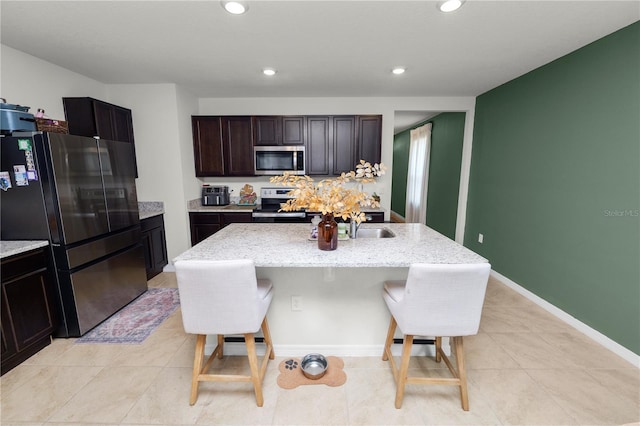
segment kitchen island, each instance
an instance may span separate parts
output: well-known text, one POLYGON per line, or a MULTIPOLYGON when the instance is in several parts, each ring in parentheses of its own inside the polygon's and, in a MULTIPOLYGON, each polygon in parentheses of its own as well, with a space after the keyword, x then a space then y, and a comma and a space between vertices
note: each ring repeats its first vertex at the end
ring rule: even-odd
POLYGON ((316 241, 308 241, 310 224, 263 224, 239 223, 230 225, 183 253, 173 260, 206 259, 254 259, 259 278, 268 278, 273 282, 275 293, 268 316, 276 353, 285 356, 296 356, 315 351, 325 354, 348 356, 381 356, 390 315, 382 298, 383 281, 393 279, 406 279, 408 268, 412 263, 481 263, 487 260, 422 224, 363 224, 360 229, 371 228, 386 228, 395 234, 394 238, 358 238, 339 241, 336 251, 320 251, 316 241))

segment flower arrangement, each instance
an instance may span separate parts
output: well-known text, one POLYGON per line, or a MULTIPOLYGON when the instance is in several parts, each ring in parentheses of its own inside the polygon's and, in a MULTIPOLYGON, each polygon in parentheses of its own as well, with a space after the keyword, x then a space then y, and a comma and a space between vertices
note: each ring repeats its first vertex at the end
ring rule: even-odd
POLYGON ((373 165, 361 159, 355 171, 344 172, 338 177, 324 179, 316 183, 312 178, 306 175, 302 176, 288 173, 270 178, 270 182, 295 188, 288 193, 294 197, 281 205, 281 211, 294 211, 304 209, 321 212, 325 215, 330 213, 335 217, 342 217, 343 221, 349 218, 357 223, 366 222, 366 215, 361 211, 361 207, 380 207, 379 200, 363 191, 361 184, 373 182, 380 176, 384 175, 386 168, 382 163, 373 165), (347 186, 350 182, 353 185, 347 186))

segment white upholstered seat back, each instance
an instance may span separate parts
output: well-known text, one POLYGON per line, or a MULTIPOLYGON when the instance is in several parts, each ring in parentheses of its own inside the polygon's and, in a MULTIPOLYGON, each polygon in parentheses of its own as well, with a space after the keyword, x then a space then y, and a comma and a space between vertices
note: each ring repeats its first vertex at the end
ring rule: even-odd
POLYGON ((385 284, 384 298, 398 324, 403 334, 426 336, 463 336, 477 334, 491 265, 487 263, 481 264, 414 264, 410 267, 406 284, 402 287, 397 281, 385 284))
POLYGON ((183 323, 186 332, 194 334, 235 334, 254 333, 259 330, 273 296, 271 283, 267 280, 257 280, 253 260, 216 261, 212 260, 185 260, 175 262, 176 273, 179 290, 183 323))

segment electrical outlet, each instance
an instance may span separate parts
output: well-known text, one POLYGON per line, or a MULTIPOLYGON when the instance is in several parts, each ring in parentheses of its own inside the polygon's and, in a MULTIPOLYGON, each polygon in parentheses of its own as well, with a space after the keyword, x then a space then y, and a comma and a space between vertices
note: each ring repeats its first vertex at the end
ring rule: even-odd
POLYGON ((482 244, 483 243, 483 239, 484 237, 482 233, 479 233, 478 236, 478 242, 482 244))
POLYGON ((294 311, 302 311, 302 296, 291 296, 291 310, 294 311))

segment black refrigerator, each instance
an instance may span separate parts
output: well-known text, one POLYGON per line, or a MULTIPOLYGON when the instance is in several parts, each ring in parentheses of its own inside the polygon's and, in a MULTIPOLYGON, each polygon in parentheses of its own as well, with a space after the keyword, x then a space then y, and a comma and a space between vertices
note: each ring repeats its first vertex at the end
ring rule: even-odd
POLYGON ((81 336, 147 290, 147 285, 135 183, 135 169, 132 149, 129 143, 71 135, 39 132, 31 133, 22 132, 1 137, 0 202, 2 240, 50 240, 57 280, 57 294, 60 324, 54 335, 58 337, 74 337, 81 336))

